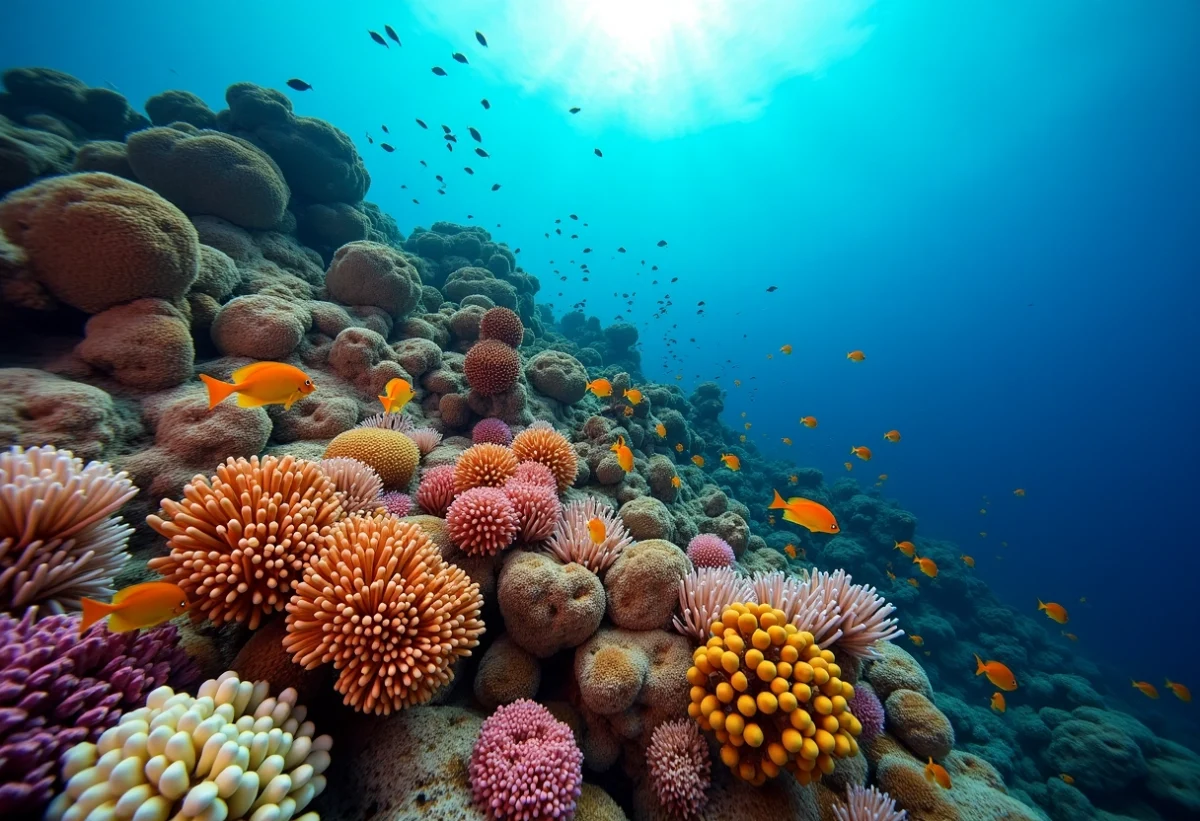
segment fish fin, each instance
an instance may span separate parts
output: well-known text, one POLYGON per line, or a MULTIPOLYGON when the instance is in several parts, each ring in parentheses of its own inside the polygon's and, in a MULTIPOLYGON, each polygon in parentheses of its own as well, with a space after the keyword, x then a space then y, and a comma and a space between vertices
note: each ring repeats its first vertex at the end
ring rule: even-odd
POLYGON ((207 388, 209 399, 209 409, 214 408, 221 402, 237 391, 237 385, 221 381, 206 374, 200 374, 199 377, 207 388))
POLYGON ((284 404, 284 410, 286 411, 291 409, 291 407, 304 395, 299 391, 295 391, 286 401, 284 404))
POLYGON ((773 490, 774 498, 769 507, 769 509, 786 509, 787 505, 777 490, 773 490))
POLYGON ((101 620, 113 612, 112 606, 108 604, 87 598, 81 598, 82 615, 80 625, 80 635, 83 635, 92 625, 101 620))
POLYGON ((1047 609, 1045 604, 1039 598, 1038 601, 1038 610, 1045 610, 1047 609))
POLYGON ((785 508, 785 512, 782 514, 782 518, 786 521, 802 526, 806 526, 799 516, 792 511, 785 508))
POLYGON ((277 363, 266 361, 260 361, 242 367, 232 372, 231 377, 235 383, 239 383, 257 371, 277 363))
POLYGON ((237 405, 244 408, 263 407, 272 403, 268 400, 260 399, 244 394, 238 394, 237 405))
POLYGON ((130 621, 120 612, 112 612, 109 617, 108 622, 108 628, 110 632, 117 633, 131 632, 140 629, 139 625, 130 621))
POLYGON ((982 660, 976 653, 975 658, 977 662, 977 666, 976 675, 980 675, 986 672, 986 669, 982 660))

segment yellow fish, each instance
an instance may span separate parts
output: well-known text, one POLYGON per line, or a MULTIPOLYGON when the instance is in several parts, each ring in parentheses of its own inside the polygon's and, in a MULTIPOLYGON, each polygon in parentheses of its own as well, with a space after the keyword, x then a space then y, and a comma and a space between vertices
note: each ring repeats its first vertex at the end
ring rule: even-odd
POLYGON ((865 360, 865 354, 860 350, 856 350, 847 353, 846 358, 851 361, 856 362, 861 362, 865 360))
POLYGON ((913 563, 919 565, 922 573, 931 578, 937 577, 938 572, 938 568, 934 560, 928 558, 918 557, 914 557, 913 563))
POLYGON ((682 380, 683 376, 682 374, 676 374, 674 378, 678 381, 682 380))
POLYGON ((740 459, 736 455, 727 453, 721 455, 720 459, 729 470, 736 472, 740 470, 740 459))
POLYGON ((792 446, 793 442, 792 441, 789 437, 783 437, 781 441, 787 446, 792 446))
POLYGON ((748 422, 747 422, 745 423, 744 424, 744 428, 749 431, 752 427, 752 423, 748 422))
POLYGON ((1184 684, 1166 679, 1166 686, 1175 694, 1177 698, 1184 702, 1191 702, 1192 699, 1190 691, 1184 684))
POLYGON ((633 470, 634 458, 631 450, 625 443, 623 436, 618 436, 618 442, 611 446, 610 450, 616 453, 618 463, 623 470, 627 473, 633 470))
POLYGON ((176 584, 165 582, 147 582, 125 588, 115 594, 110 604, 86 598, 81 598, 82 614, 80 625, 80 635, 99 620, 108 617, 108 628, 111 632, 119 633, 157 626, 185 612, 189 608, 185 592, 176 584))
POLYGON ((607 535, 606 530, 606 526, 603 520, 597 517, 592 519, 588 523, 588 528, 589 536, 592 542, 597 545, 602 544, 607 535))
POLYGON ((778 509, 784 511, 783 518, 787 521, 804 527, 811 532, 834 533, 839 532, 839 527, 833 514, 829 509, 814 501, 801 497, 792 497, 785 501, 776 489, 773 500, 767 508, 773 510, 778 509))
POLYGON ((790 344, 785 344, 781 346, 780 350, 783 354, 788 355, 792 354, 793 350, 793 346, 790 344))
POLYGON ((302 397, 313 392, 316 388, 311 379, 301 370, 283 362, 261 361, 235 370, 231 376, 233 383, 223 382, 205 374, 198 376, 208 389, 210 410, 234 393, 238 395, 237 404, 242 407, 259 407, 281 403, 287 410, 302 397))
POLYGON ((747 415, 748 414, 744 411, 743 410, 740 414, 741 419, 742 418, 745 418, 747 415))
POLYGON ((612 384, 607 378, 598 378, 588 383, 586 388, 599 398, 605 398, 611 396, 612 392, 612 384))
POLYGON ((1018 488, 1013 491, 1014 495, 1018 497, 1023 497, 1026 495, 1026 491, 1022 488, 1018 488))
POLYGON ((681 488, 682 484, 681 479, 678 475, 672 476, 671 482, 672 486, 677 489, 681 488))
POLYGON ((663 423, 660 422, 655 424, 655 431, 660 438, 665 438, 667 434, 667 431, 663 423))
POLYGON ((910 541, 904 540, 906 541, 894 541, 894 549, 900 550, 905 556, 912 558, 915 553, 915 545, 910 541))
POLYGON ((1059 778, 1063 781, 1068 784, 1074 784, 1075 780, 1072 776, 1066 773, 1060 773, 1059 778))
POLYGON ((704 457, 700 455, 693 455, 690 460, 698 467, 704 467, 705 463, 704 457))
POLYGON ((878 476, 879 481, 887 481, 888 477, 888 474, 884 473, 878 476))
POLYGON ((632 388, 624 390, 623 395, 632 405, 638 405, 642 400, 642 393, 637 388, 632 388))
POLYGON ((853 467, 852 463, 848 462, 844 462, 844 466, 847 471, 852 471, 853 467))
POLYGON ((734 382, 735 387, 740 387, 742 383, 741 382, 740 380, 735 379, 734 382))
POLYGON ((938 764, 934 763, 932 757, 929 757, 928 762, 924 769, 924 774, 927 781, 931 782, 935 782, 944 789, 951 789, 951 780, 949 774, 945 768, 938 764))
POLYGON ((818 421, 816 417, 812 416, 805 416, 800 418, 800 423, 809 428, 816 428, 818 425, 818 421))
POLYGON ((1055 602, 1045 603, 1038 599, 1038 610, 1046 612, 1048 617, 1060 624, 1064 624, 1069 621, 1069 617, 1065 607, 1055 602))
POLYGON ((392 378, 385 386, 385 394, 378 397, 386 413, 401 412, 405 406, 415 395, 411 385, 408 381, 402 378, 392 378))
POLYGON ((987 510, 985 508, 981 508, 978 512, 982 515, 986 515, 987 514, 987 510))
POLYGON ((1063 636, 1074 642, 1078 640, 1078 636, 1070 632, 1064 631, 1060 631, 1063 636))
POLYGON ((911 586, 915 588, 919 588, 919 581, 915 578, 909 578, 905 581, 911 586))
POLYGON ((891 571, 887 569, 886 574, 891 581, 895 581, 897 578, 895 574, 891 571))
POLYGON ((987 538, 988 533, 985 531, 980 531, 978 535, 982 538, 987 538))
POLYGON ((1133 687, 1140 690, 1145 695, 1152 699, 1158 699, 1159 695, 1157 690, 1153 685, 1148 682, 1142 681, 1131 681, 1133 687))
POLYGON ((739 440, 740 442, 745 443, 747 439, 746 435, 745 434, 741 434, 740 436, 739 434, 739 440))

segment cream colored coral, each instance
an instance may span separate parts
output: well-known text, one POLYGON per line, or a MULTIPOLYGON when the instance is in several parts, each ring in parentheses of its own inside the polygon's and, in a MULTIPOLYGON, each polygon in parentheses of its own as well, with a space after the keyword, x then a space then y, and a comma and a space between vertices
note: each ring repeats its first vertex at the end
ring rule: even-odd
POLYGON ((97 819, 232 821, 247 819, 254 821, 319 821, 316 812, 295 816, 325 789, 332 740, 327 734, 315 737, 313 723, 305 721, 306 708, 296 704, 296 690, 288 688, 272 699, 267 682, 243 682, 231 671, 201 685, 196 697, 163 686, 148 694, 146 706, 126 713, 94 743, 78 744, 62 756, 64 791, 53 800, 45 814, 46 821, 79 821, 97 819))

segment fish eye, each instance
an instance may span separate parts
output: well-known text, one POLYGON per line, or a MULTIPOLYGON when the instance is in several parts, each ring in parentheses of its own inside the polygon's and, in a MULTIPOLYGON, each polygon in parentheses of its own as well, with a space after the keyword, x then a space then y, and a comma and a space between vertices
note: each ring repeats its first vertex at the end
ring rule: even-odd
POLYGON ((310 386, 312 385, 312 381, 310 380, 305 380, 304 386, 310 386))

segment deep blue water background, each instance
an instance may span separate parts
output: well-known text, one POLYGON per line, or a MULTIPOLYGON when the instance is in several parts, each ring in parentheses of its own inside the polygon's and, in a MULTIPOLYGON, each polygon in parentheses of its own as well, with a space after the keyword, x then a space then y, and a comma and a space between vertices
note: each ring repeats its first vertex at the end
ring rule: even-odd
MULTIPOLYGON (((215 0, 178 9, 150 2, 50 5, 16 0, 0 33, 0 62, 57 67, 96 85, 112 83, 138 105, 167 87, 189 89, 220 109, 226 85, 243 79, 282 89, 289 76, 307 79, 315 91, 291 95, 299 113, 328 119, 356 139, 374 180, 368 197, 395 216, 404 232, 441 218, 465 223, 467 213, 513 247, 559 309, 583 297, 606 324, 619 312, 641 326, 646 376, 664 382, 683 372, 685 388, 721 372, 733 427, 744 409, 765 452, 841 476, 851 445, 868 444, 877 456, 851 473, 865 480, 889 473, 886 491, 920 518, 919 535, 957 540, 1002 599, 1033 614, 1037 597, 1067 604, 1082 653, 1126 662, 1110 684, 1121 691, 1130 675, 1160 684, 1166 675, 1200 688, 1200 662, 1195 653, 1199 561, 1195 544, 1200 265, 1200 6, 1188 0, 979 4, 886 1, 866 10, 869 35, 858 49, 812 74, 782 79, 755 115, 652 134, 619 116, 568 116, 561 91, 522 88, 488 61, 539 52, 547 43, 507 40, 500 13, 491 10, 488 52, 474 44, 472 14, 426 29, 426 16, 404 4, 244 3, 215 0), (556 279, 584 241, 593 248, 591 284, 556 279), (542 237, 571 211, 589 224, 581 241, 542 237), (365 37, 388 22, 405 44, 385 51, 365 37), (678 339, 685 366, 662 369, 666 334, 678 339), (492 159, 473 157, 466 125, 479 127, 492 159), (445 122, 461 136, 453 156, 442 147, 438 124, 445 122), (650 319, 663 292, 675 303, 665 319, 650 319), (811 413, 821 420, 817 430, 800 428, 797 417, 811 413), (456 49, 469 53, 470 69, 448 59, 456 49), (845 361, 851 348, 868 353, 862 365, 845 361), (882 441, 890 427, 903 431, 901 444, 882 441), (631 311, 613 291, 638 293, 631 311), (434 173, 447 177, 447 195, 437 195, 434 173)), ((1167 698, 1151 708, 1172 716, 1187 708, 1167 698)))

